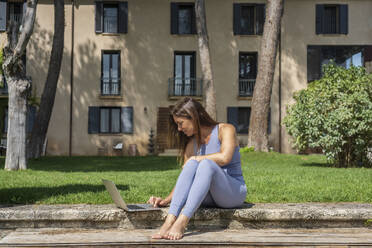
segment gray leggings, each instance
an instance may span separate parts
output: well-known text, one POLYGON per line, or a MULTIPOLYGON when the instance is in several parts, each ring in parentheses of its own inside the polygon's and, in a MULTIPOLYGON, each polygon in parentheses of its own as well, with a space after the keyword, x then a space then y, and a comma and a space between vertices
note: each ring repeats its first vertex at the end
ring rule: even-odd
POLYGON ((208 159, 204 159, 199 162, 195 160, 190 160, 185 164, 183 169, 179 176, 177 181, 168 213, 178 216, 182 209, 182 213, 188 217, 191 218, 194 213, 200 205, 212 207, 233 208, 242 205, 246 197, 247 189, 243 178, 238 179, 231 176, 212 160, 208 159))

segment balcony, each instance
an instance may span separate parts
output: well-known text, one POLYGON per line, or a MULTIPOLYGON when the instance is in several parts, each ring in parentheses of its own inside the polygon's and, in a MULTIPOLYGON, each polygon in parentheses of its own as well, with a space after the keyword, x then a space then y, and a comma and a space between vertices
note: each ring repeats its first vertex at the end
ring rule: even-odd
POLYGON ((185 96, 202 97, 203 93, 203 84, 202 79, 192 78, 176 78, 172 77, 174 78, 169 78, 168 83, 168 96, 171 97, 185 96))
POLYGON ((9 20, 19 24, 21 24, 22 18, 22 14, 15 14, 11 13, 9 17, 9 20))
POLYGON ((120 86, 121 82, 120 78, 101 78, 101 95, 104 96, 116 96, 120 95, 120 86))
POLYGON ((252 97, 253 95, 253 93, 256 79, 239 79, 239 97, 252 97))

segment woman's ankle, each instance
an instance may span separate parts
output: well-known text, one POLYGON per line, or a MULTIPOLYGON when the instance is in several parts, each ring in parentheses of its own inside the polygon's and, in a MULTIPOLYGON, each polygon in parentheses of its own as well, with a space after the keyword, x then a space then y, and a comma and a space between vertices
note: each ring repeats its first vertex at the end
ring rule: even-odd
POLYGON ((168 214, 166 218, 165 222, 169 223, 173 223, 177 220, 177 216, 176 216, 172 214, 168 214))

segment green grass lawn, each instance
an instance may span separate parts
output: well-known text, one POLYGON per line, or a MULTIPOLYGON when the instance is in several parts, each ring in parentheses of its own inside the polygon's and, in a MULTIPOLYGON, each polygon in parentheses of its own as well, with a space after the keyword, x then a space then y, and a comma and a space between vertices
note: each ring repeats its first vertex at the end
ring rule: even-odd
MULTIPOLYGON (((40 159, 31 161, 27 171, 10 171, 0 170, 0 204, 16 203, 53 204, 74 204, 79 203, 100 204, 113 203, 101 182, 101 178, 109 179, 114 181, 127 202, 135 203, 144 202, 152 195, 156 195, 164 197, 168 194, 174 185, 180 170, 175 157, 149 157, 44 157, 40 159)), ((251 152, 242 154, 242 167, 248 190, 246 202, 367 202, 372 203, 372 169, 360 168, 341 169, 328 167, 324 156, 316 155, 291 155, 275 153, 257 153, 251 152)), ((4 157, 1 157, 0 162, 4 167, 4 157)))

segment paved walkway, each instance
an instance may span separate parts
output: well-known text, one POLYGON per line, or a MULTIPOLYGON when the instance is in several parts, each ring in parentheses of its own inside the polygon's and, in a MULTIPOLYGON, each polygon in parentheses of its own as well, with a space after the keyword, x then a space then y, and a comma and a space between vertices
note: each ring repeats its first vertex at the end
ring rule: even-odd
POLYGON ((273 229, 229 230, 201 231, 187 231, 184 238, 178 241, 164 240, 151 240, 151 235, 155 230, 144 229, 130 230, 122 230, 112 229, 106 230, 62 229, 31 229, 7 230, 4 236, 0 241, 0 247, 54 247, 58 246, 79 247, 118 247, 122 246, 129 247, 192 247, 208 247, 231 246, 238 247, 261 246, 350 246, 372 246, 372 229, 362 228, 339 228, 337 229, 273 229))

